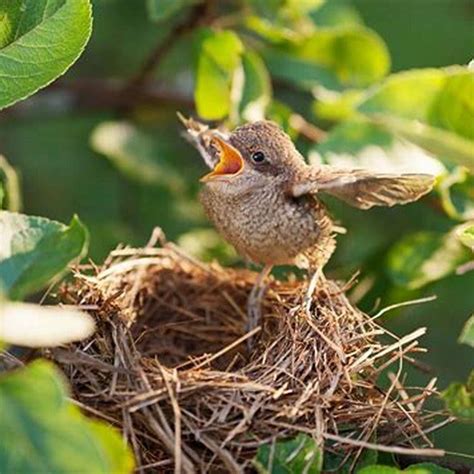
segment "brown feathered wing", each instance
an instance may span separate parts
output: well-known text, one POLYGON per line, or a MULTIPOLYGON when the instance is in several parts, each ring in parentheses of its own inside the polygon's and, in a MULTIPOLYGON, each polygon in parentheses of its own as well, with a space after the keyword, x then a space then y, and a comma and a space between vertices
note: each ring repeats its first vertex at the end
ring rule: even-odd
POLYGON ((291 185, 290 194, 297 197, 307 194, 315 194, 321 192, 330 194, 342 200, 352 206, 362 209, 368 209, 374 206, 392 206, 398 204, 403 204, 415 201, 432 189, 434 182, 434 176, 426 174, 378 174, 364 170, 352 170, 337 168, 330 166, 322 166, 318 167, 307 167, 307 173, 299 176, 298 180, 291 185))

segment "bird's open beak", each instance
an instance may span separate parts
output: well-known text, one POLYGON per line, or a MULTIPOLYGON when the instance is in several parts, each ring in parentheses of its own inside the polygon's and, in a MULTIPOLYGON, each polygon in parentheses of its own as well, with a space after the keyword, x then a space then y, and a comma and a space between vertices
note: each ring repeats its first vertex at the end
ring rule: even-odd
POLYGON ((213 171, 207 174, 200 179, 201 182, 207 182, 216 179, 226 177, 234 177, 242 172, 244 165, 244 161, 239 151, 221 138, 216 135, 212 138, 211 142, 218 150, 220 159, 217 165, 214 167, 213 171))

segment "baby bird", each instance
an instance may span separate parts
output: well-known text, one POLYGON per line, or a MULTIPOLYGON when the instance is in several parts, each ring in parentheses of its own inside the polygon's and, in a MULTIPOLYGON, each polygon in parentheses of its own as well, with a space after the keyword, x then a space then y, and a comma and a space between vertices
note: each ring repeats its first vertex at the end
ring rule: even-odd
MULTIPOLYGON (((183 119, 188 135, 212 170, 201 179, 203 187, 199 197, 208 216, 225 239, 232 244, 242 256, 256 263, 265 265, 249 300, 249 309, 262 296, 261 285, 273 265, 293 264, 316 271, 322 269, 331 256, 335 248, 334 234, 337 229, 319 198, 322 193, 330 194, 359 209, 368 209, 374 206, 391 206, 415 201, 432 189, 434 176, 423 174, 379 174, 359 169, 343 169, 325 165, 313 166, 307 165, 290 138, 272 121, 260 121, 240 126, 227 136, 220 132, 211 130, 191 119, 183 119)), ((250 315, 250 328, 255 327, 259 314, 254 308, 250 315)))

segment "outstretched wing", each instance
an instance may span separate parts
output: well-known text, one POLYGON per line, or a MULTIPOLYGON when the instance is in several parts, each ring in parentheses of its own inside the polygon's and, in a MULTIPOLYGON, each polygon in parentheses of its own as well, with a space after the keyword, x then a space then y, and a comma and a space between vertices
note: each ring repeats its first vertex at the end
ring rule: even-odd
POLYGON ((300 178, 292 186, 290 192, 295 198, 307 194, 313 194, 324 192, 332 195, 355 207, 362 209, 368 209, 374 206, 390 206, 412 202, 426 194, 432 189, 434 182, 434 177, 427 174, 402 174, 398 175, 384 174, 378 174, 363 170, 352 170, 336 168, 329 166, 308 167, 308 172, 304 174, 304 178, 300 178))

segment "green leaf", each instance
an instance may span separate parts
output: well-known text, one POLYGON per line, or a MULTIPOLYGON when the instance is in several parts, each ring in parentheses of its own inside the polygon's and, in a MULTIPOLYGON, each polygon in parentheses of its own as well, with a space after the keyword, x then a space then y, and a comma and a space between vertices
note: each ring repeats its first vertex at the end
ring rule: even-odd
POLYGON ((189 254, 197 258, 202 261, 211 261, 216 260, 225 265, 235 263, 237 259, 237 254, 233 247, 229 244, 213 229, 208 229, 196 228, 181 235, 178 239, 179 246, 185 250, 189 254))
POLYGON ((433 69, 413 70, 392 75, 378 88, 370 92, 358 107, 359 111, 379 123, 437 155, 441 160, 443 156, 474 171, 474 122, 472 118, 474 114, 474 72, 462 67, 451 67, 443 69, 433 69))
POLYGON ((175 14, 184 8, 188 6, 199 2, 201 0, 147 0, 147 8, 150 19, 157 22, 161 22, 167 19, 175 14))
POLYGON ((117 168, 121 172, 131 180, 148 185, 164 185, 175 192, 182 192, 185 186, 182 175, 164 161, 162 155, 168 151, 160 149, 160 143, 155 142, 146 134, 129 122, 109 121, 98 125, 94 130, 91 136, 91 145, 93 149, 107 157, 117 168))
POLYGON ((244 76, 244 83, 242 92, 242 96, 240 100, 239 107, 240 116, 246 121, 254 121, 264 119, 266 110, 270 102, 272 93, 270 77, 263 61, 255 52, 249 51, 242 54, 242 64, 244 76))
POLYGON ((457 234, 458 238, 463 244, 469 248, 474 251, 474 222, 470 222, 458 227, 457 234))
POLYGON ((279 78, 287 80, 307 89, 311 89, 316 86, 322 86, 328 89, 339 90, 346 88, 354 88, 365 87, 381 79, 388 73, 390 66, 390 61, 387 49, 381 38, 373 31, 360 27, 350 27, 346 28, 321 28, 304 40, 288 45, 284 48, 274 48, 268 51, 265 58, 272 74, 279 78))
POLYGON ((1 154, 0 156, 0 209, 3 208, 15 212, 20 212, 22 205, 19 179, 15 170, 1 154))
POLYGON ((61 75, 75 62, 82 52, 90 36, 92 21, 90 0, 11 0, 0 4, 0 109, 27 97, 48 84, 61 75))
POLYGON ((43 361, 37 361, 20 370, 4 375, 0 379, 0 431, 2 435, 0 446, 0 464, 4 474, 18 474, 35 472, 78 473, 76 472, 129 474, 133 469, 133 459, 129 449, 125 445, 116 431, 102 423, 88 421, 73 404, 67 401, 68 394, 61 375, 51 363, 43 361))
POLYGON ((95 329, 94 321, 88 314, 74 309, 69 309, 57 306, 41 306, 36 304, 0 302, 0 340, 12 345, 31 347, 52 347, 84 339, 92 335, 95 329))
POLYGON ((254 464, 258 472, 262 474, 295 474, 304 472, 308 474, 317 474, 321 472, 323 459, 321 450, 312 438, 303 434, 299 434, 295 438, 290 440, 277 442, 273 445, 265 445, 260 447, 254 460, 254 464))
POLYGON ((236 71, 241 65, 241 55, 243 51, 242 43, 236 34, 230 31, 206 31, 200 46, 196 76, 195 101, 198 114, 204 119, 213 120, 221 119, 228 115, 231 109, 232 101, 231 93, 236 71))
POLYGON ((69 226, 43 218, 27 216, 0 210, 0 285, 10 299, 20 299, 33 292, 40 290, 55 276, 63 272, 69 263, 83 254, 87 248, 88 236, 86 229, 77 217, 73 218, 69 226))
POLYGON ((455 229, 447 234, 423 231, 408 235, 397 243, 388 253, 388 272, 390 277, 395 284, 412 289, 420 288, 430 282, 438 280, 452 274, 461 265, 469 261, 472 257, 469 252, 459 241, 455 235, 455 229))
POLYGON ((447 389, 443 391, 441 395, 446 403, 448 409, 456 416, 462 419, 461 421, 474 422, 474 370, 470 374, 466 385, 457 382, 450 385, 447 389))
POLYGON ((474 313, 467 321, 464 326, 460 336, 458 342, 461 343, 469 345, 474 348, 474 313))
POLYGON ((474 176, 468 172, 466 168, 462 167, 457 167, 453 170, 444 176, 438 187, 441 197, 441 202, 445 211, 451 218, 463 221, 471 219, 474 219, 474 176))
POLYGON ((327 473, 348 474, 355 472, 359 472, 359 470, 366 466, 376 464, 378 457, 378 452, 374 450, 364 449, 360 455, 354 467, 351 469, 354 459, 353 455, 347 459, 346 455, 342 454, 338 454, 328 451, 324 455, 323 472, 327 473))
POLYGON ((316 160, 339 167, 356 168, 363 168, 382 173, 400 173, 407 172, 437 175, 445 172, 444 166, 418 147, 408 142, 401 140, 381 127, 369 122, 352 120, 343 123, 333 128, 324 141, 314 148, 309 155, 311 163, 316 160))
POLYGON ((444 468, 433 463, 417 463, 419 464, 414 464, 403 470, 398 469, 398 468, 381 465, 368 466, 358 471, 357 470, 357 474, 398 474, 402 473, 419 474, 456 474, 452 470, 444 468))

